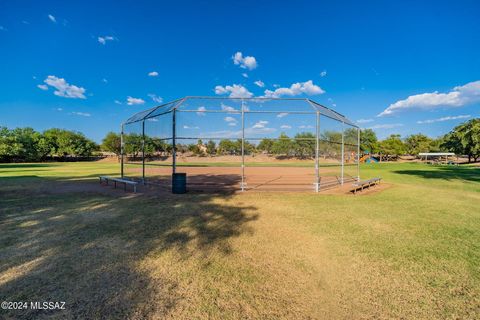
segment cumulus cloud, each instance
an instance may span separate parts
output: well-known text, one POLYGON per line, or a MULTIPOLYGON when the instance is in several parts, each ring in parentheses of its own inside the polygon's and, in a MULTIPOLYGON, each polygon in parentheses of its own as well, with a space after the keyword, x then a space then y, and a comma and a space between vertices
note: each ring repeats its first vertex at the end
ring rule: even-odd
POLYGON ((148 76, 152 77, 156 77, 160 74, 156 71, 151 71, 153 72, 149 72, 148 75, 148 76))
POLYGON ((263 81, 259 80, 258 80, 254 82, 254 84, 261 88, 263 88, 265 85, 263 81))
POLYGON ((51 22, 56 23, 57 22, 55 17, 51 14, 50 15, 49 13, 48 18, 51 22))
POLYGON ((321 77, 325 77, 327 75, 327 71, 325 70, 323 70, 320 74, 321 77))
POLYGON ((228 116, 223 119, 228 123, 229 126, 236 126, 237 124, 237 119, 233 118, 235 117, 228 116))
POLYGON ((143 99, 139 98, 134 98, 130 96, 128 96, 127 99, 127 105, 141 105, 145 103, 145 101, 143 99))
POLYGON ((152 100, 153 101, 157 103, 161 103, 163 102, 163 98, 154 94, 148 94, 148 95, 152 100))
POLYGON ((279 113, 277 116, 278 118, 282 118, 288 115, 288 113, 279 113))
POLYGON ((471 115, 460 115, 456 116, 448 116, 435 119, 431 119, 425 120, 417 121, 417 124, 431 124, 431 123, 447 121, 461 119, 466 119, 471 117, 471 115))
POLYGON ((293 128, 289 125, 281 125, 280 128, 283 129, 290 129, 293 128))
POLYGON ((193 126, 184 125, 183 128, 186 129, 195 129, 195 130, 200 128, 197 126, 191 127, 193 126))
POLYGON ((473 103, 480 102, 480 81, 474 81, 461 86, 454 87, 452 91, 445 93, 440 93, 437 91, 430 93, 419 94, 410 96, 403 100, 400 100, 392 104, 386 109, 378 115, 380 117, 394 114, 402 111, 413 110, 429 110, 441 107, 461 107, 473 103))
POLYGON ((114 100, 114 102, 115 104, 122 105, 122 102, 118 100, 114 100))
POLYGON ((91 115, 90 113, 78 112, 72 112, 71 114, 79 116, 88 117, 92 116, 91 115))
POLYGON ((97 40, 99 40, 97 41, 103 45, 105 45, 107 41, 111 41, 116 40, 116 38, 112 36, 99 36, 97 40))
POLYGON ((360 119, 356 121, 359 125, 360 124, 369 123, 374 121, 374 119, 360 119))
POLYGON ((254 56, 243 56, 242 52, 236 52, 232 58, 233 61, 235 65, 238 65, 242 68, 252 70, 256 68, 257 66, 257 62, 254 56))
POLYGON ((268 89, 264 91, 265 97, 270 98, 278 98, 284 96, 297 96, 302 94, 313 95, 317 95, 325 93, 325 91, 317 85, 314 84, 312 80, 309 80, 305 82, 300 82, 292 84, 289 88, 279 87, 273 91, 268 89))
MULTIPOLYGON (((67 83, 65 79, 50 75, 43 81, 48 85, 55 88, 54 94, 61 97, 70 98, 75 98, 86 99, 85 94, 86 89, 67 83)), ((43 90, 46 90, 44 85, 39 85, 38 87, 43 90)))
POLYGON ((215 94, 220 95, 229 94, 230 99, 231 98, 249 98, 253 96, 253 95, 254 94, 249 91, 244 86, 236 84, 234 84, 231 86, 228 85, 224 87, 219 85, 218 84, 215 88, 215 94))
POLYGON ((244 78, 248 78, 249 77, 247 73, 242 73, 242 75, 244 78))
POLYGON ((270 122, 267 121, 261 120, 259 121, 252 126, 253 129, 258 129, 265 128, 268 123, 270 122))
POLYGON ((205 116, 205 114, 206 108, 204 106, 200 106, 197 110, 197 115, 201 116, 205 116))
POLYGON ((45 84, 40 84, 36 86, 42 90, 46 90, 44 91, 48 90, 48 86, 45 84))
POLYGON ((224 111, 232 112, 236 111, 236 109, 223 103, 221 103, 221 109, 224 111))
POLYGON ((369 127, 368 129, 390 129, 400 127, 404 126, 402 125, 404 124, 396 123, 394 124, 380 124, 369 127))

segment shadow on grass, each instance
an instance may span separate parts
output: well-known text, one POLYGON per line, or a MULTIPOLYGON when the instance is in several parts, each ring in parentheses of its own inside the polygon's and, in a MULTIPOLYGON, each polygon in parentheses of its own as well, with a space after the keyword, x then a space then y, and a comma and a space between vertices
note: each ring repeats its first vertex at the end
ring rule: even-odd
MULTIPOLYGON (((29 187, 9 186, 5 179, 4 188, 0 198, 0 296, 2 301, 66 301, 66 310, 0 310, 0 318, 15 318, 38 319, 50 317, 91 319, 96 318, 142 319, 152 317, 163 318, 184 298, 185 290, 179 290, 174 268, 187 261, 201 264, 211 255, 228 255, 232 253, 229 239, 252 231, 247 223, 257 219, 256 208, 249 206, 230 206, 227 201, 216 201, 213 194, 190 195, 136 196, 111 192, 113 196, 81 192, 59 193, 40 193, 35 183, 29 187), (148 264, 149 259, 156 261, 156 265, 148 264)), ((51 179, 34 178, 30 182, 46 182, 52 187, 63 182, 51 179)))
POLYGON ((463 180, 475 182, 480 182, 480 168, 464 167, 441 167, 434 167, 428 170, 416 169, 418 170, 399 170, 393 171, 393 173, 405 175, 410 175, 428 179, 456 180, 463 180))

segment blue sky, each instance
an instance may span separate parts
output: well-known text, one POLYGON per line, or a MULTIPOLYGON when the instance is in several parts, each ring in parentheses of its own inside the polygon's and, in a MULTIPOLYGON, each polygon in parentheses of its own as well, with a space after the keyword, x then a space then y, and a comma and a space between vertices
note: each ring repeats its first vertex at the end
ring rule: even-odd
POLYGON ((98 142, 110 130, 118 131, 120 123, 135 112, 187 95, 308 97, 340 112, 363 127, 372 127, 381 138, 391 133, 409 134, 421 132, 434 137, 445 133, 458 123, 480 115, 480 3, 476 1, 398 1, 352 2, 288 1, 171 1, 126 1, 121 3, 112 1, 2 1, 0 5, 0 124, 10 127, 29 126, 39 130, 56 127, 79 130, 98 142))

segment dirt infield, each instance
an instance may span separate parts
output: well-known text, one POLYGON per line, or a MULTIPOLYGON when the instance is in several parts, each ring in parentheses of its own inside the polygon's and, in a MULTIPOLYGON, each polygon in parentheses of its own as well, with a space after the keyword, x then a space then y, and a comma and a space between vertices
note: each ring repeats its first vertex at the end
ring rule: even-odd
MULTIPOLYGON (((314 168, 302 167, 245 167, 245 190, 270 191, 315 191, 315 172, 314 168)), ((187 187, 189 191, 233 191, 241 189, 242 173, 240 167, 224 167, 202 166, 189 167, 187 166, 178 166, 177 173, 187 173, 187 187)), ((171 187, 171 167, 146 166, 145 172, 147 183, 162 186, 167 188, 171 187)), ((340 167, 320 168, 320 190, 326 190, 340 185, 340 167)), ((141 178, 141 168, 137 167, 125 170, 125 175, 134 178, 141 178)), ((345 174, 346 182, 353 181, 353 177, 345 174)))

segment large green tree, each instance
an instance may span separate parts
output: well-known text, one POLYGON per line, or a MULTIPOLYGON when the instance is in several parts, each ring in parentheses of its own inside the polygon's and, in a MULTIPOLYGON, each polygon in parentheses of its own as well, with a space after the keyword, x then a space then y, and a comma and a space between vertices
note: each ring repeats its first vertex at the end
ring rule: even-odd
POLYGON ((360 131, 360 148, 362 152, 367 152, 371 154, 375 154, 378 153, 379 149, 379 143, 375 132, 371 129, 365 129, 360 131))
POLYGON ((113 132, 109 132, 104 138, 101 145, 101 149, 105 151, 111 152, 118 156, 121 154, 121 138, 119 134, 113 132))
POLYGON ((406 153, 406 149, 405 145, 401 139, 401 136, 398 134, 393 134, 384 140, 380 142, 380 152, 382 156, 386 156, 388 158, 397 158, 397 157, 406 153))
POLYGON ((417 134, 413 134, 405 138, 405 146, 406 152, 407 154, 417 156, 419 153, 424 152, 430 152, 432 148, 433 141, 434 140, 423 134, 419 133, 417 134))
POLYGON ((480 118, 476 118, 468 121, 456 127, 449 133, 444 137, 444 141, 443 146, 452 152, 454 152, 457 154, 467 155, 470 163, 473 157, 476 162, 480 156, 480 118))

